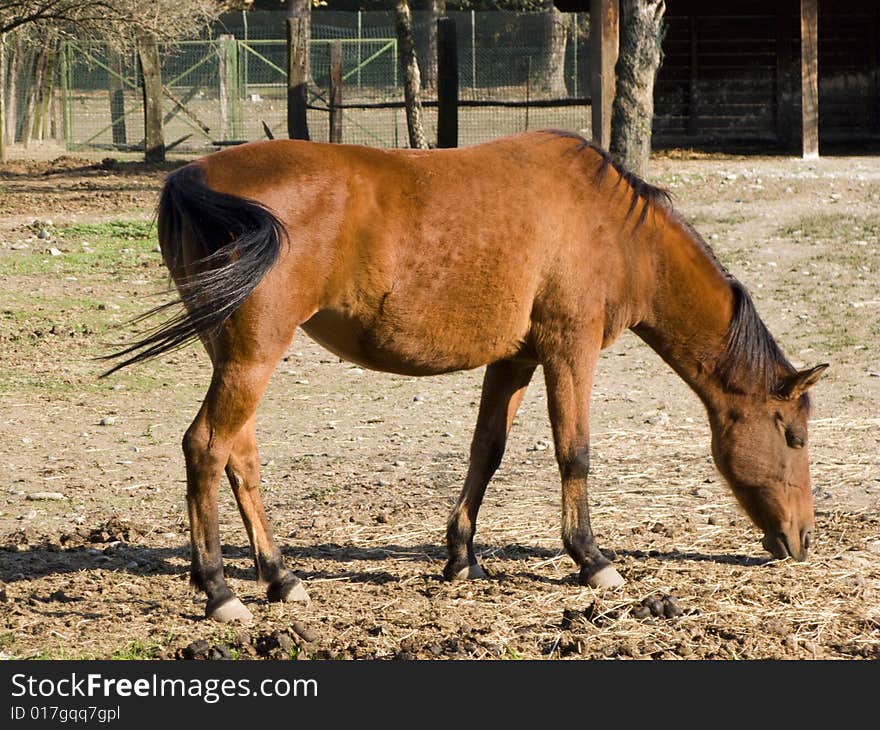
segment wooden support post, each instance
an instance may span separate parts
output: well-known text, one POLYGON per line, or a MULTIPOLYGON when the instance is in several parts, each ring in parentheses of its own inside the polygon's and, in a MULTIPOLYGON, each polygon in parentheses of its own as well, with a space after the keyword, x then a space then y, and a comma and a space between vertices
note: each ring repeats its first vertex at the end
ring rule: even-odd
POLYGON ((438 99, 437 148, 453 148, 458 146, 458 105, 459 89, 457 43, 455 20, 447 16, 437 20, 438 38, 437 42, 438 56, 437 87, 438 99))
POLYGON ((698 34, 698 17, 696 13, 696 7, 693 8, 690 20, 690 63, 689 96, 687 127, 687 134, 694 137, 698 132, 699 92, 698 34))
POLYGON ((591 0, 590 8, 591 105, 592 127, 592 140, 601 147, 607 149, 611 139, 611 120, 616 84, 615 70, 618 54, 619 30, 619 0, 591 0))
POLYGON ((289 17, 287 21, 288 67, 288 105, 287 114, 289 138, 309 140, 307 117, 308 89, 308 36, 309 26, 308 19, 301 17, 289 17))
POLYGON ((872 113, 872 130, 875 134, 880 132, 880 7, 875 7, 873 21, 873 31, 871 34, 871 51, 870 62, 873 66, 872 70, 874 79, 874 103, 872 113))
POLYGON ((121 55, 117 51, 109 50, 108 66, 112 70, 107 72, 110 112, 112 127, 112 134, 113 144, 118 146, 127 144, 123 82, 123 68, 121 55))
POLYGON ((802 104, 802 154, 804 159, 817 159, 819 155, 818 62, 818 29, 817 10, 818 0, 801 0, 800 4, 802 104))
POLYGON ((138 34, 137 42, 138 56, 142 74, 144 113, 145 145, 144 149, 146 162, 160 162, 165 160, 165 151, 162 106, 162 98, 163 94, 157 41, 154 35, 146 33, 138 34))
POLYGON ((329 92, 329 142, 334 143, 341 143, 343 131, 343 111, 341 107, 343 100, 343 55, 342 42, 337 40, 332 42, 329 49, 329 79, 330 83, 329 92))

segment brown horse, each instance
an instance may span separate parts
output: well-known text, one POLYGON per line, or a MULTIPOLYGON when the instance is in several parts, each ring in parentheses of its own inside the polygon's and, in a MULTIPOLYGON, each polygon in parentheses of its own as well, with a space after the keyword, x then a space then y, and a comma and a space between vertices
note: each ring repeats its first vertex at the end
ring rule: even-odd
POLYGON ((761 321, 746 290, 723 269, 700 236, 673 212, 664 193, 614 164, 607 154, 579 136, 550 131, 524 134, 458 150, 397 151, 283 140, 247 144, 208 155, 169 175, 157 210, 160 247, 185 308, 115 357, 128 357, 112 369, 153 357, 200 337, 213 363, 213 377, 203 405, 183 438, 192 547, 192 581, 207 592, 206 616, 222 621, 251 617, 223 578, 216 489, 225 469, 252 545, 258 577, 268 583, 269 600, 307 601, 301 581, 285 567, 263 511, 254 424, 255 410, 276 364, 289 347, 298 325, 333 353, 369 368, 408 375, 431 375, 487 365, 466 482, 448 521, 446 579, 485 577, 472 548, 476 518, 487 484, 500 462, 514 416, 537 365, 544 367, 551 423, 562 484, 562 541, 578 566, 580 583, 600 588, 620 585, 624 580, 598 548, 590 524, 587 493, 590 394, 599 353, 629 327, 652 347, 699 396, 708 410, 714 460, 747 514, 764 533, 763 545, 774 557, 805 559, 814 525, 807 447, 808 390, 827 366, 798 371, 787 361, 761 321))

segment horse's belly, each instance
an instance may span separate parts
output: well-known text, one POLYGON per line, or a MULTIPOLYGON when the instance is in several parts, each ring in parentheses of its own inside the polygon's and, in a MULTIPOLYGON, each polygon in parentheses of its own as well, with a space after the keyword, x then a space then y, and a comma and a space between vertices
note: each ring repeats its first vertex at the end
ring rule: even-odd
POLYGON ((438 327, 413 328, 397 326, 394 321, 377 317, 369 322, 332 310, 322 310, 300 326, 315 341, 337 356, 370 369, 406 375, 431 375, 474 368, 516 355, 522 348, 522 341, 514 337, 489 337, 485 331, 477 333, 458 332, 451 335, 438 327))

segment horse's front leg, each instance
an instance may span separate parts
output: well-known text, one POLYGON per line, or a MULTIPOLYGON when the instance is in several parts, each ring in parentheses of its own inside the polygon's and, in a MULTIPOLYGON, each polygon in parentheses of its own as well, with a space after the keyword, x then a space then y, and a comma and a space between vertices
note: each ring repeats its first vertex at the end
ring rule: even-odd
POLYGON ((590 465, 589 436, 589 401, 598 354, 597 348, 594 352, 558 355, 544 366, 548 397, 549 412, 555 443, 556 456, 562 480, 562 539, 566 550, 579 567, 579 583, 597 588, 618 587, 625 582, 611 563, 599 550, 591 527, 588 500, 588 477, 590 465))

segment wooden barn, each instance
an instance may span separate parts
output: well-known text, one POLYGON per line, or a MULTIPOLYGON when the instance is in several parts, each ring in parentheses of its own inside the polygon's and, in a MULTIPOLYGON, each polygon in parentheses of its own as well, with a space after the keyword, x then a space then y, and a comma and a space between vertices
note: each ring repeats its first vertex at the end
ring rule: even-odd
MULTIPOLYGON (((663 45, 665 57, 655 87, 654 148, 683 147, 737 151, 772 151, 802 153, 806 158, 829 152, 857 153, 880 150, 880 2, 873 0, 745 0, 666 0, 667 30, 663 45)), ((591 80, 594 136, 606 144, 613 68, 617 51, 618 0, 556 0, 560 10, 591 11, 596 42, 591 45, 591 80)))

